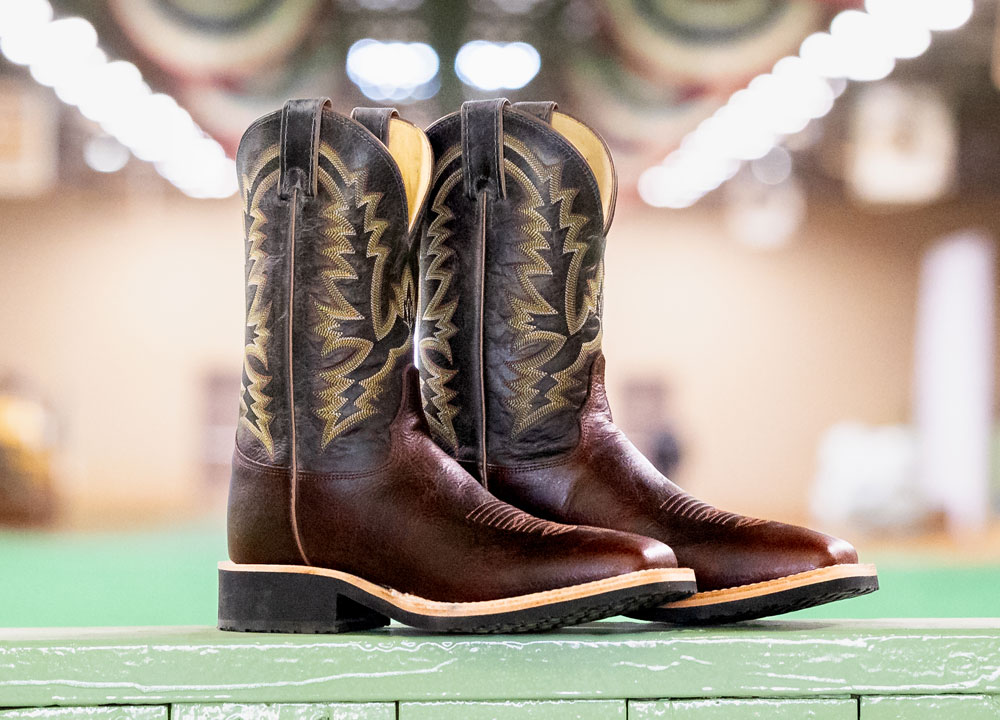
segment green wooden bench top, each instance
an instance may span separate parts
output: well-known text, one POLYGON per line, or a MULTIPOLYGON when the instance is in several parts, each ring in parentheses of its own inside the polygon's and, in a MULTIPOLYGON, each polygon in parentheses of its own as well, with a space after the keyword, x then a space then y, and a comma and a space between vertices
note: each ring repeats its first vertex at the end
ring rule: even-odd
MULTIPOLYGON (((662 626, 617 620, 534 635, 476 636, 432 635, 398 627, 345 635, 276 635, 225 633, 206 627, 0 630, 0 706, 190 703, 261 703, 556 700, 727 698, 801 698, 893 695, 1000 694, 1000 619, 953 620, 775 621, 707 629, 666 629, 662 626)), ((406 714, 413 718, 424 717, 416 705, 406 714)), ((656 717, 654 705, 641 717, 656 717)))

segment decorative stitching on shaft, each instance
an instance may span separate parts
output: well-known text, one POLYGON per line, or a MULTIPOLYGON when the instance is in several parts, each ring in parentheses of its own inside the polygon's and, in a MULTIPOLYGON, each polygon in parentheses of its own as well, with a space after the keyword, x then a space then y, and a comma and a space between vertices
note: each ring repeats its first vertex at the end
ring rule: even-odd
MULTIPOLYGON (((428 245, 424 256, 430 259, 423 276, 427 283, 437 283, 423 311, 421 319, 434 325, 429 336, 421 337, 418 347, 421 366, 428 376, 422 385, 426 418, 436 439, 446 445, 453 453, 458 450, 458 441, 453 421, 461 408, 451 402, 459 394, 447 385, 458 373, 458 368, 446 368, 435 362, 431 353, 439 353, 451 366, 453 357, 450 341, 459 331, 452 319, 458 307, 458 295, 449 301, 445 300, 451 287, 454 272, 447 266, 456 253, 447 243, 453 233, 448 223, 456 217, 444 201, 462 179, 462 171, 458 168, 444 181, 436 194, 431 209, 433 217, 427 231, 428 245)), ((460 150, 456 145, 441 158, 442 169, 456 158, 460 150)))
POLYGON ((319 251, 334 263, 320 274, 327 296, 316 302, 319 319, 312 330, 323 339, 322 355, 327 358, 343 348, 350 353, 332 367, 318 373, 325 386, 317 394, 321 402, 315 413, 325 423, 321 441, 321 449, 349 428, 373 416, 377 410, 377 402, 384 392, 386 379, 412 346, 412 336, 409 332, 403 344, 389 349, 387 359, 377 371, 364 379, 356 380, 349 376, 367 360, 375 345, 370 339, 342 334, 341 322, 363 320, 363 313, 349 303, 338 287, 339 281, 357 281, 358 277, 343 256, 355 253, 349 238, 356 232, 347 215, 351 208, 364 208, 363 230, 369 237, 365 257, 375 259, 372 275, 370 297, 371 324, 376 342, 382 340, 394 327, 397 319, 406 320, 414 293, 412 271, 406 267, 399 282, 390 284, 390 301, 387 308, 382 308, 382 295, 386 281, 386 266, 392 250, 381 242, 390 222, 375 215, 383 194, 367 190, 368 177, 366 168, 350 171, 331 145, 320 143, 320 155, 332 165, 340 178, 340 183, 323 168, 318 168, 318 178, 331 199, 318 214, 327 221, 322 232, 327 241, 319 251), (345 416, 342 409, 348 403, 347 390, 359 383, 363 391, 354 401, 354 411, 345 416))
POLYGON ((244 228, 248 218, 252 220, 247 231, 247 286, 255 288, 246 316, 246 328, 252 331, 252 340, 244 346, 244 373, 246 377, 240 396, 239 425, 247 430, 262 444, 270 459, 274 460, 275 448, 270 426, 275 416, 268 408, 273 399, 265 390, 270 381, 268 353, 272 334, 270 326, 273 303, 265 302, 268 278, 265 269, 269 256, 262 247, 267 237, 264 227, 268 220, 260 205, 261 200, 278 181, 279 171, 273 170, 258 181, 262 169, 279 154, 279 145, 273 145, 262 152, 256 163, 241 179, 244 213, 244 228))
POLYGON ((559 354, 570 337, 580 332, 590 317, 599 315, 599 305, 603 282, 603 262, 599 263, 592 277, 587 279, 587 289, 579 305, 576 301, 578 284, 588 243, 578 239, 589 218, 571 209, 579 190, 562 186, 563 163, 546 166, 525 143, 513 136, 508 136, 503 139, 511 154, 522 158, 535 177, 531 177, 509 158, 505 158, 505 172, 519 185, 524 198, 514 210, 522 219, 519 229, 522 240, 516 247, 526 262, 518 264, 515 271, 521 294, 507 293, 511 312, 508 322, 513 332, 512 353, 518 359, 507 362, 515 377, 505 383, 513 395, 505 400, 515 416, 509 435, 513 440, 547 416, 570 405, 567 395, 585 381, 584 370, 601 345, 602 334, 600 326, 592 339, 582 343, 576 358, 560 371, 545 369, 559 354), (535 317, 557 315, 557 311, 536 287, 532 278, 553 275, 553 270, 540 253, 554 250, 548 238, 557 230, 567 230, 561 254, 572 254, 564 291, 564 308, 567 334, 537 328, 535 317), (558 204, 559 210, 556 226, 551 225, 539 210, 558 204), (540 386, 547 376, 555 383, 542 396, 545 402, 539 405, 540 386), (544 198, 540 189, 547 191, 548 199, 544 198))

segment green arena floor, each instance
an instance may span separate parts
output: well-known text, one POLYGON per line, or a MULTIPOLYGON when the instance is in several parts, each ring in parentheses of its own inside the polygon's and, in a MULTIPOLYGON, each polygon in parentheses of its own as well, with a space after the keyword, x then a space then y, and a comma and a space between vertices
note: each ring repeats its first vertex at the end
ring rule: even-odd
MULTIPOLYGON (((227 556, 223 529, 203 526, 158 532, 90 534, 0 531, 0 627, 172 625, 214 625, 216 608, 216 563, 227 556)), ((929 566, 922 564, 919 555, 864 556, 879 565, 881 591, 872 595, 795 613, 786 617, 810 618, 953 617, 1000 617, 1000 564, 955 564, 939 559, 929 566)))

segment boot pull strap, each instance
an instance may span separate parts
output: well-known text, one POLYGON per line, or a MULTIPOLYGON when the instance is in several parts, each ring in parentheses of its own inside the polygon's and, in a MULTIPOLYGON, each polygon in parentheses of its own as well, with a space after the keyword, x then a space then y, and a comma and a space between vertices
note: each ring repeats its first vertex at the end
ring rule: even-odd
POLYGON ((512 107, 520 111, 533 115, 547 124, 551 124, 552 118, 552 114, 558 107, 557 103, 552 101, 527 101, 514 103, 512 107))
POLYGON ((460 115, 461 121, 462 161, 464 186, 467 196, 475 198, 482 189, 492 190, 496 197, 505 198, 505 182, 503 168, 503 111, 510 103, 504 97, 492 100, 478 101, 468 101, 462 104, 460 115))
POLYGON ((279 197, 286 201, 296 189, 310 197, 315 196, 317 189, 317 171, 320 128, 323 109, 332 106, 331 99, 325 98, 293 99, 286 102, 281 112, 280 143, 279 197))
POLYGON ((398 111, 394 108, 377 108, 355 107, 351 114, 351 118, 362 125, 380 140, 384 146, 388 146, 389 136, 389 126, 391 118, 398 117, 398 111))

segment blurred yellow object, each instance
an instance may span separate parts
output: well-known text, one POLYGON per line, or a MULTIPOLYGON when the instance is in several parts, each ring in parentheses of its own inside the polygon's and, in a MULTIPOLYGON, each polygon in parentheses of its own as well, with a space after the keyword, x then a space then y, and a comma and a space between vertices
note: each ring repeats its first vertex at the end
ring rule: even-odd
POLYGON ((47 524, 54 516, 55 502, 50 466, 50 454, 52 418, 43 403, 14 394, 0 394, 0 525, 13 525, 17 526, 47 524))

